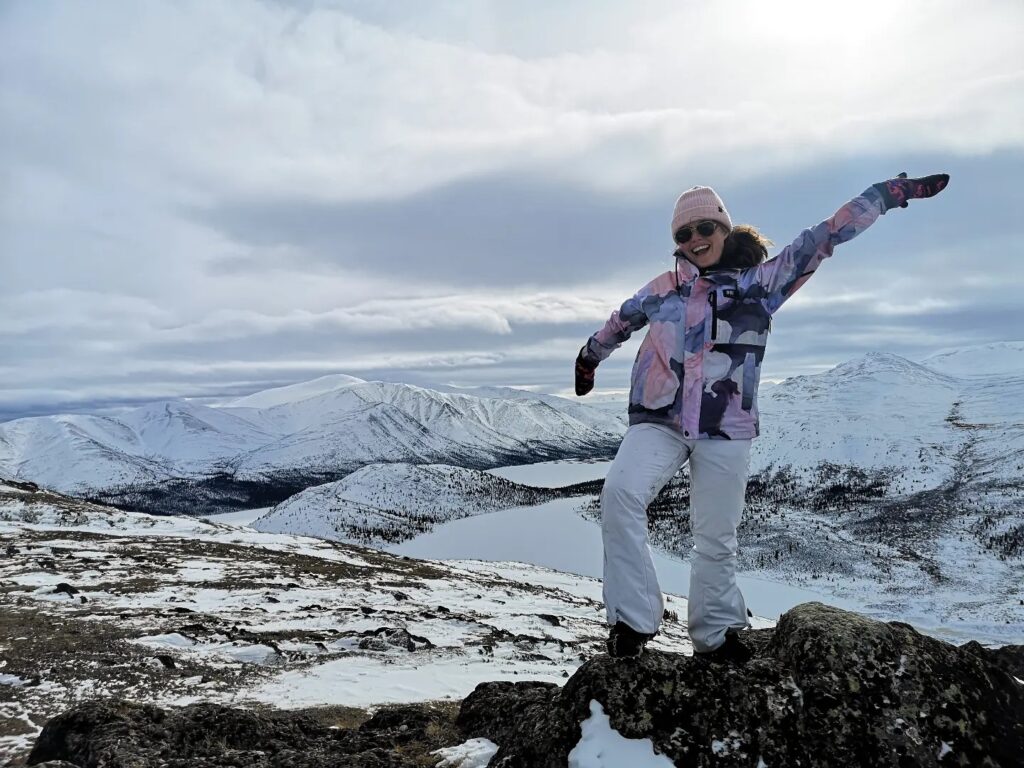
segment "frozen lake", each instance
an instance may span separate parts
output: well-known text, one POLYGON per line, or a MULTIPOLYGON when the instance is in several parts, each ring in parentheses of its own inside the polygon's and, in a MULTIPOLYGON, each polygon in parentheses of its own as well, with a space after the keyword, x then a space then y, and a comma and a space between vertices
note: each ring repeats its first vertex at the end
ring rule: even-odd
MULTIPOLYGON (((521 507, 479 515, 446 523, 423 535, 387 549, 393 553, 426 559, 449 560, 471 560, 523 562, 599 579, 602 575, 603 553, 600 526, 579 516, 577 509, 585 502, 583 498, 557 500, 533 507, 521 507)), ((556 487, 605 478, 611 461, 557 461, 496 468, 489 473, 519 483, 539 487, 556 487)), ((739 575, 738 580, 749 607, 758 617, 774 619, 797 603, 823 599, 837 605, 836 599, 807 589, 761 578, 739 575)), ((689 563, 656 550, 654 556, 662 591, 685 598, 688 593, 689 563)), ((209 516, 210 521, 242 526, 249 525, 269 508, 261 508, 209 516)))
MULTIPOLYGON (((482 514, 446 523, 419 537, 388 548, 391 552, 425 559, 528 563, 566 573, 601 579, 603 562, 600 526, 581 517, 577 511, 589 497, 571 499, 561 499, 533 507, 522 507, 482 514)), ((907 621, 921 630, 955 643, 974 638, 995 643, 1018 642, 1006 638, 1007 627, 975 623, 963 624, 941 620, 929 603, 909 612, 905 608, 893 614, 892 598, 869 583, 858 584, 856 590, 844 589, 847 597, 754 575, 739 574, 738 581, 751 611, 763 619, 773 620, 788 609, 802 602, 820 601, 887 621, 896 618, 907 621)), ((557 487, 606 477, 611 461, 589 461, 546 462, 493 469, 490 473, 519 483, 541 487, 557 487)), ((689 562, 677 556, 655 550, 654 558, 663 592, 685 598, 688 592, 689 562)), ((210 521, 247 527, 268 509, 262 508, 207 517, 210 521)))
MULTIPOLYGON (((600 526, 585 519, 576 512, 583 499, 561 499, 534 507, 513 508, 454 521, 439 526, 429 533, 389 548, 390 552, 424 559, 455 560, 469 559, 524 562, 600 579, 602 575, 603 553, 600 526)), ((773 619, 797 604, 810 601, 825 601, 841 607, 855 607, 810 590, 760 578, 741 576, 737 578, 750 610, 758 616, 773 619)), ((654 556, 662 591, 686 598, 688 590, 690 567, 686 562, 655 551, 654 556)))
POLYGON ((590 462, 570 460, 566 461, 541 462, 533 464, 502 467, 490 470, 489 473, 517 483, 538 487, 561 487, 591 480, 604 479, 612 462, 606 460, 590 462))
POLYGON ((221 523, 240 526, 248 526, 259 517, 272 508, 265 507, 213 515, 209 515, 202 519, 215 523, 221 523))

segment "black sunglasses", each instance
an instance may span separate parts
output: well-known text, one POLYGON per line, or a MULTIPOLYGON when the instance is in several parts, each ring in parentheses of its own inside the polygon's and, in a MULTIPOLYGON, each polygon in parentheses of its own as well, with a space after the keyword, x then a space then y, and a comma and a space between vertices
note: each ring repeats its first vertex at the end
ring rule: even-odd
POLYGON ((704 237, 708 237, 712 235, 719 226, 717 222, 710 220, 704 220, 692 227, 688 225, 681 228, 675 233, 675 242, 678 244, 684 244, 692 238, 694 229, 700 235, 704 237))

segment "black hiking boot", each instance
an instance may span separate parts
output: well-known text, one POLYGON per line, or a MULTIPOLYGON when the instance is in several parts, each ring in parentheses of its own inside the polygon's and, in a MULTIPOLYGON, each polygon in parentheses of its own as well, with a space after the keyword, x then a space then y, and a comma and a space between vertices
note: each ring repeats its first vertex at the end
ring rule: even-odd
POLYGON ((747 663, 752 658, 753 653, 749 647, 741 641, 738 631, 730 629, 726 632, 725 641, 716 649, 706 652, 694 652, 694 659, 712 663, 731 663, 741 666, 747 663))
POLYGON ((638 632, 622 621, 618 621, 612 628, 606 643, 607 653, 614 658, 622 658, 639 657, 648 641, 655 635, 638 632))

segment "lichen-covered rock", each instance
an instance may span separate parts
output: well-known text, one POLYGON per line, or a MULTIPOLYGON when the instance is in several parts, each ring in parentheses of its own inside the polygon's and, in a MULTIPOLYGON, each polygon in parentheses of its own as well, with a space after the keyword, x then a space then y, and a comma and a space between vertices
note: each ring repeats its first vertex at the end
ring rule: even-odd
POLYGON ((959 647, 964 650, 992 661, 1018 679, 1024 680, 1024 645, 1008 645, 993 649, 987 648, 976 641, 971 641, 959 647))
POLYGON ((829 749, 840 755, 892 765, 1018 765, 1024 744, 1024 688, 998 665, 949 644, 920 634, 908 625, 896 622, 886 624, 816 603, 799 606, 780 619, 769 653, 791 672, 803 695, 805 719, 823 734, 830 734, 829 749))
POLYGON ((490 764, 494 768, 564 768, 569 753, 580 737, 580 723, 590 716, 589 701, 598 700, 616 730, 627 738, 647 738, 677 765, 684 766, 825 766, 979 766, 1016 767, 1024 750, 1024 687, 990 659, 920 634, 905 624, 879 622, 817 603, 807 603, 783 615, 775 629, 746 633, 756 656, 743 667, 652 651, 635 660, 615 660, 602 655, 586 663, 562 689, 535 690, 525 705, 522 691, 486 684, 467 699, 464 708, 481 692, 493 714, 490 720, 459 718, 469 736, 486 735, 502 747, 490 764), (516 715, 501 719, 506 710, 516 715))
POLYGON ((1017 663, 1013 652, 1000 654, 971 644, 959 648, 920 634, 906 624, 879 622, 817 603, 807 603, 784 614, 775 628, 744 633, 755 655, 744 667, 651 650, 638 659, 616 660, 602 654, 585 663, 563 687, 541 682, 493 682, 481 684, 463 703, 457 721, 427 704, 385 708, 357 728, 334 729, 308 716, 288 712, 267 713, 203 704, 173 710, 115 701, 89 702, 48 722, 29 757, 29 765, 63 760, 79 768, 356 768, 410 768, 423 765, 433 749, 459 742, 438 743, 439 738, 485 737, 501 746, 490 768, 565 768, 594 700, 600 702, 614 729, 627 738, 647 738, 677 765, 691 768, 776 767, 831 768, 835 766, 1017 768, 1024 750, 1024 685, 1003 667, 1017 663))
POLYGON ((405 628, 397 628, 383 627, 375 630, 367 631, 358 643, 358 647, 363 650, 386 651, 397 648, 412 652, 417 650, 433 648, 434 644, 429 639, 409 633, 405 628))
POLYGON ((499 745, 508 741, 520 722, 541 722, 552 698, 559 690, 557 684, 538 681, 496 681, 481 684, 463 701, 455 724, 465 733, 472 733, 474 737, 486 738, 499 745))
POLYGON ((357 729, 334 730, 307 716, 285 712, 266 713, 202 703, 171 711, 139 704, 103 700, 86 703, 49 721, 42 731, 27 761, 30 766, 53 760, 65 760, 80 768, 219 768, 412 768, 422 764, 395 748, 424 737, 432 716, 417 706, 385 710, 357 729))

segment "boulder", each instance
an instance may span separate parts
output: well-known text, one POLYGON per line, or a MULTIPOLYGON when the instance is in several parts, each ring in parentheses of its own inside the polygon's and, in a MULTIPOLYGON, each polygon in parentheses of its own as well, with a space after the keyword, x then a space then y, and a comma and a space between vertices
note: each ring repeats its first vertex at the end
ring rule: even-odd
POLYGON ((625 738, 650 740, 658 752, 687 768, 745 766, 824 768, 854 766, 1016 768, 1024 751, 1024 686, 1003 665, 1016 669, 1017 652, 999 653, 971 644, 957 647, 920 634, 907 624, 879 622, 818 603, 807 603, 784 614, 775 628, 743 633, 754 657, 743 666, 651 650, 637 659, 613 659, 603 654, 588 660, 563 686, 538 681, 481 683, 463 702, 453 728, 449 715, 426 704, 384 708, 356 728, 335 729, 300 713, 252 711, 202 703, 172 710, 114 700, 88 702, 53 719, 44 727, 28 760, 29 765, 63 760, 79 768, 208 768, 234 766, 241 768, 409 768, 422 765, 432 749, 481 736, 501 746, 489 768, 564 768, 596 701, 625 738))
POLYGON ((519 724, 526 722, 544 722, 546 710, 559 690, 557 684, 538 681, 498 681, 481 683, 463 702, 455 723, 463 733, 488 739, 498 745, 511 742, 520 736, 517 732, 519 724))
MULTIPOLYGON (((88 702, 47 722, 26 762, 29 766, 63 759, 80 768, 219 768, 231 766, 238 768, 415 768, 418 764, 392 748, 421 734, 408 728, 364 725, 362 729, 334 730, 307 716, 285 712, 259 712, 210 704, 192 705, 175 710, 164 710, 153 706, 108 700, 88 702)), ((423 729, 429 717, 415 721, 423 729)))
POLYGON ((988 659, 1019 679, 1024 680, 1024 645, 1008 645, 997 648, 986 648, 976 641, 971 641, 961 646, 961 648, 988 659))
POLYGON ((431 648, 435 646, 429 639, 412 634, 403 628, 382 627, 375 630, 363 632, 363 636, 357 644, 361 650, 386 651, 398 648, 411 652, 418 650, 431 648))
POLYGON ((590 701, 599 702, 616 730, 626 738, 651 740, 656 750, 680 766, 897 766, 904 768, 931 766, 1019 766, 1024 744, 1024 686, 991 659, 926 636, 899 622, 883 623, 815 602, 798 606, 782 616, 776 628, 744 633, 756 655, 744 666, 648 650, 641 658, 618 660, 602 655, 590 660, 560 689, 483 683, 465 701, 459 719, 467 735, 489 737, 501 747, 490 763, 491 768, 563 768, 581 734, 580 723, 590 716, 590 701))

